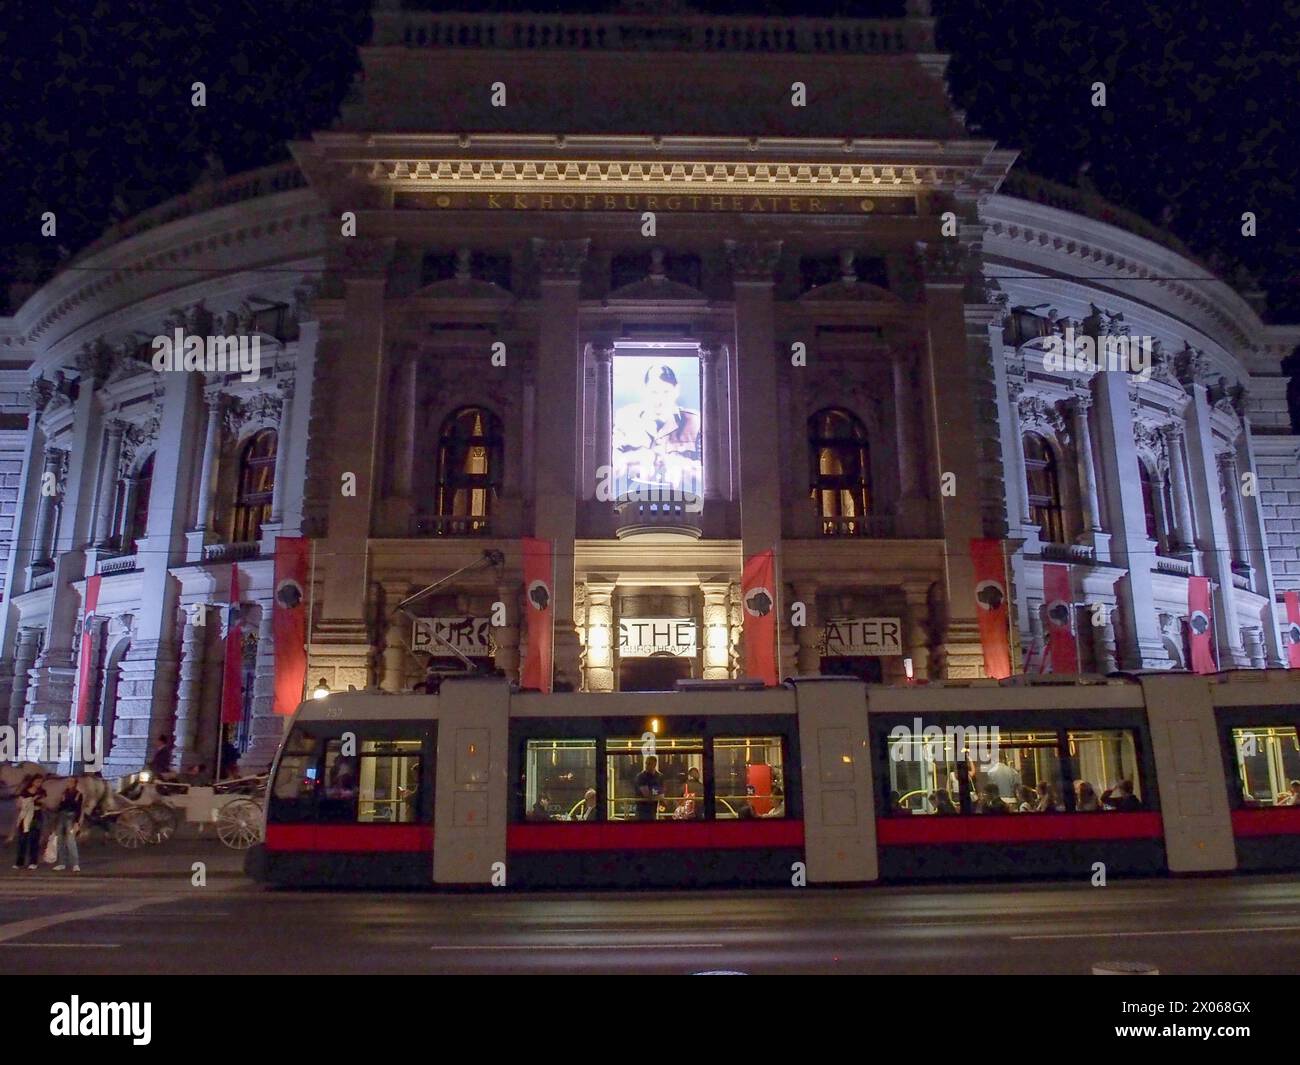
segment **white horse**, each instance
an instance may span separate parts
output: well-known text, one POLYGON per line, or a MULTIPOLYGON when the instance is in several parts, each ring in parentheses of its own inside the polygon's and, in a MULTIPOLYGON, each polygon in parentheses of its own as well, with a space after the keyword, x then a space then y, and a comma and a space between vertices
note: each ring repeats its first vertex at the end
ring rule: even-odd
MULTIPOLYGON (((75 781, 83 801, 83 818, 102 809, 106 811, 117 808, 117 799, 107 781, 100 774, 84 774, 74 777, 45 775, 42 784, 45 796, 41 803, 41 810, 50 815, 45 824, 52 824, 52 817, 56 812, 69 781, 75 781)), ((26 762, 9 765, 0 765, 0 793, 5 797, 16 795, 24 780, 43 771, 37 763, 26 762)), ((11 838, 13 825, 8 830, 11 838)))

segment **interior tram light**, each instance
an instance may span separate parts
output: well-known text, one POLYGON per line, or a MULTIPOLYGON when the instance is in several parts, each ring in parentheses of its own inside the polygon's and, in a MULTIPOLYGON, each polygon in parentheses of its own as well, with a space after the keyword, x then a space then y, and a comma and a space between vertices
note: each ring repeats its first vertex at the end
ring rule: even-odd
POLYGON ((656 717, 655 719, 651 719, 649 729, 653 733, 657 735, 660 731, 660 721, 656 717))
POLYGON ((323 700, 330 694, 330 690, 323 676, 318 682, 312 693, 314 699, 319 700, 323 700))

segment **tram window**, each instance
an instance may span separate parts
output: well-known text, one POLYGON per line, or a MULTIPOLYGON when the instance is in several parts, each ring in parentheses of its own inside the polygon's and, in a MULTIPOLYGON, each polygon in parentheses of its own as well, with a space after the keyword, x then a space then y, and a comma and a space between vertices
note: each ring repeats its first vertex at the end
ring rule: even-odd
POLYGON ((1128 729, 1111 730, 1072 730, 1067 733, 1068 759, 1073 795, 1073 807, 1076 812, 1097 812, 1107 810, 1131 812, 1145 808, 1137 756, 1135 731, 1128 729))
POLYGON ((417 740, 367 740, 362 743, 359 765, 359 792, 357 800, 357 820, 366 823, 410 823, 418 820, 419 796, 421 781, 421 742, 417 740))
POLYGON ((1059 739, 1056 732, 1009 731, 993 726, 947 726, 919 736, 904 726, 891 732, 887 740, 890 791, 885 808, 891 814, 956 815, 967 811, 980 815, 1064 811, 1059 763, 1059 739))
POLYGON ((332 739, 326 742, 324 762, 320 784, 320 798, 318 806, 318 820, 325 822, 353 822, 357 820, 358 780, 358 760, 356 755, 343 755, 343 740, 332 739))
POLYGON ((656 738, 653 745, 637 738, 611 738, 606 742, 607 765, 607 794, 605 806, 607 820, 646 821, 696 819, 702 816, 702 801, 696 802, 687 794, 692 790, 690 782, 703 779, 703 738, 656 738))
POLYGON ((311 801, 315 787, 316 766, 318 755, 318 740, 299 729, 295 729, 288 738, 278 766, 272 789, 272 796, 278 805, 311 801))
POLYGON ((1300 806, 1300 743, 1296 726, 1279 726, 1234 727, 1232 735, 1242 807, 1300 806))
POLYGON ((599 819, 599 803, 588 809, 584 798, 590 789, 594 798, 597 781, 596 765, 597 745, 594 739, 539 739, 527 741, 524 754, 523 813, 528 821, 574 821, 599 819))
POLYGON ((777 818, 786 816, 783 742, 780 736, 717 738, 713 744, 714 817, 719 820, 743 819, 756 817, 777 818))

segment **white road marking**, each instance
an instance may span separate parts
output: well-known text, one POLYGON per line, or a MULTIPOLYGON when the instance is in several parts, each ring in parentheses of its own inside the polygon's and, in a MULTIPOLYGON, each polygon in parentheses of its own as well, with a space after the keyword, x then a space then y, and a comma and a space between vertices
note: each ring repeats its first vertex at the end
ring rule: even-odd
POLYGON ((595 944, 585 945, 561 944, 432 946, 428 949, 435 951, 524 951, 544 950, 559 952, 578 950, 627 950, 684 949, 721 949, 724 945, 720 943, 642 944, 623 944, 595 944))
POLYGON ((1153 931, 1141 931, 1053 934, 1010 936, 1011 940, 1049 940, 1107 938, 1121 938, 1219 934, 1237 934, 1267 932, 1289 932, 1300 933, 1300 924, 1289 926, 1271 926, 1254 928, 1200 929, 1153 931))
POLYGON ((177 901, 181 896, 167 895, 128 901, 75 910, 53 915, 28 919, 0 925, 0 944, 58 925, 129 912, 149 905, 177 901))

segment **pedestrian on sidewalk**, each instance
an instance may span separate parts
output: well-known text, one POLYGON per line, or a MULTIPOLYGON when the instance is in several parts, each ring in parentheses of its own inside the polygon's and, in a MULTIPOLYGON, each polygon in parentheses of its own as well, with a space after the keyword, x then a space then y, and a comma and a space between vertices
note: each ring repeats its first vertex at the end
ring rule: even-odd
POLYGON ((57 864, 53 867, 55 871, 61 871, 67 868, 70 858, 73 873, 80 871, 77 835, 81 827, 83 807, 83 797, 79 791, 77 778, 69 778, 57 808, 54 832, 58 842, 57 864))
POLYGON ((42 806, 47 794, 43 786, 44 774, 37 773, 27 778, 20 787, 17 798, 18 805, 15 832, 17 839, 17 851, 14 868, 20 869, 24 866, 35 871, 40 855, 43 813, 42 806))

